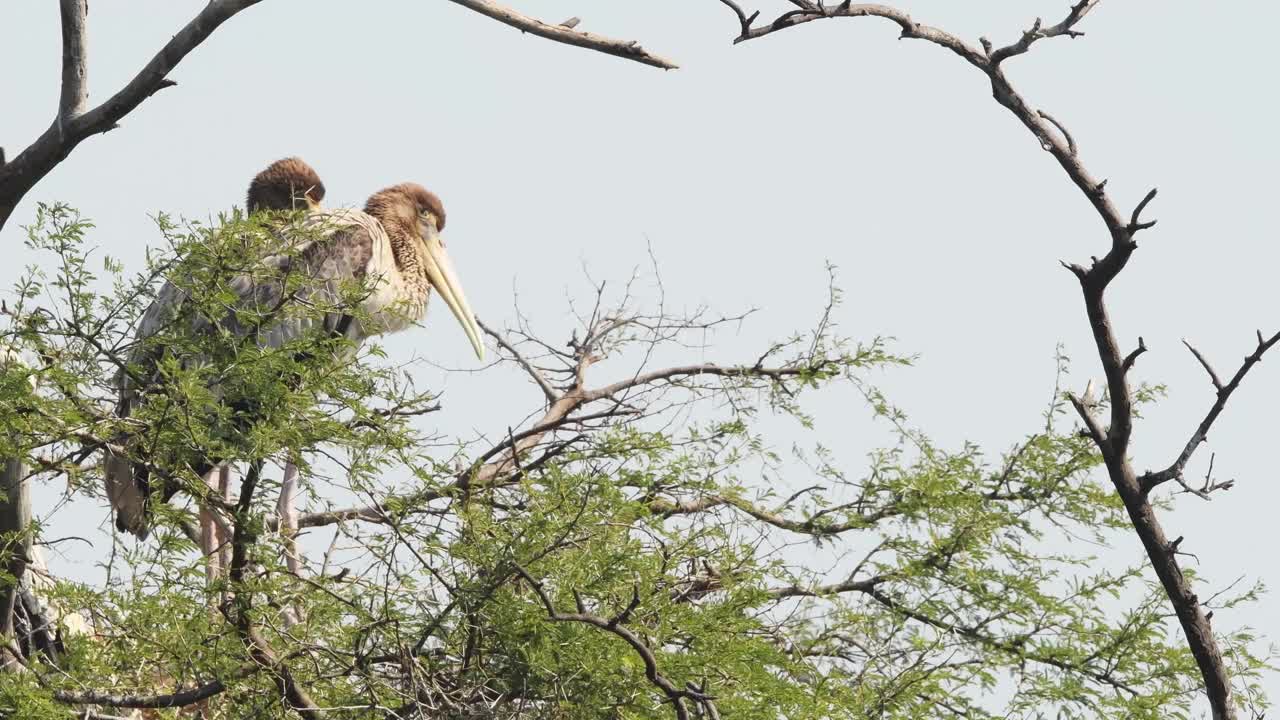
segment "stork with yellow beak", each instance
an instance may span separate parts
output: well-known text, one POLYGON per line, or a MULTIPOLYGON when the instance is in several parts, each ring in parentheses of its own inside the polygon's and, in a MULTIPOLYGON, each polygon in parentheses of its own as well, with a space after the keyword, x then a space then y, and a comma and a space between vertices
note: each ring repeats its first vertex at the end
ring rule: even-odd
MULTIPOLYGON (((222 325, 242 336, 252 333, 261 347, 280 347, 292 339, 317 330, 332 335, 341 335, 358 344, 370 336, 402 330, 424 319, 430 294, 435 290, 460 323, 478 358, 484 360, 484 347, 479 328, 440 236, 445 224, 445 212, 439 197, 414 182, 387 187, 369 198, 363 211, 348 209, 327 210, 317 207, 325 191, 310 167, 293 157, 275 164, 258 175, 250 186, 249 210, 296 207, 299 199, 308 210, 302 225, 308 235, 291 254, 267 257, 261 262, 274 272, 246 274, 230 282, 242 304, 271 305, 281 297, 282 283, 264 277, 300 274, 310 292, 330 292, 351 282, 364 283, 370 291, 361 299, 359 317, 337 312, 328 312, 320 323, 308 318, 284 317, 267 327, 245 328, 229 317, 222 325)), ((106 471, 108 492, 119 529, 145 538, 150 528, 150 471, 146 464, 108 456, 106 471)), ((136 331, 139 338, 151 336, 176 315, 175 309, 155 306, 182 302, 181 293, 161 291, 136 331)), ((145 393, 122 372, 118 379, 121 415, 142 400, 145 393)), ((216 461, 192 469, 202 476, 212 471, 216 461)), ((160 493, 166 502, 178 489, 167 484, 160 493)))

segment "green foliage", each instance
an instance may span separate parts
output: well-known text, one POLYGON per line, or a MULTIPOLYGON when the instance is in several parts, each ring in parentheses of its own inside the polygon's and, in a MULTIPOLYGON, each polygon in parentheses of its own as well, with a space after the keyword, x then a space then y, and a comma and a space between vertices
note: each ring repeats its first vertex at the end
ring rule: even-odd
MULTIPOLYGON (((43 590, 50 603, 88 616, 93 634, 68 636, 61 658, 30 657, 27 671, 0 675, 0 713, 26 718, 64 718, 87 703, 86 688, 109 694, 161 695, 218 681, 224 686, 203 708, 209 719, 286 715, 280 690, 286 674, 334 717, 668 718, 677 715, 746 718, 1189 718, 1200 677, 1143 565, 1116 561, 1137 554, 1127 543, 1109 547, 1129 520, 1097 470, 1101 459, 1055 395, 1043 427, 995 457, 970 444, 950 450, 932 442, 870 382, 870 370, 908 364, 879 340, 860 346, 833 334, 837 292, 815 328, 742 363, 677 373, 642 365, 613 392, 597 394, 585 371, 603 354, 646 360, 721 321, 655 316, 598 304, 568 346, 527 335, 510 352, 544 349, 534 365, 559 360, 558 399, 529 421, 493 417, 500 439, 487 445, 448 437, 429 441, 419 417, 434 408, 432 395, 415 391, 408 368, 387 365, 375 344, 357 350, 322 332, 303 333, 278 348, 262 348, 245 328, 354 310, 366 287, 343 288, 323 302, 238 303, 234 286, 268 254, 296 253, 305 234, 293 218, 228 216, 211 228, 158 222, 170 248, 135 279, 107 259, 100 278, 85 239, 90 226, 65 207, 42 207, 30 243, 57 259, 53 271, 34 268, 15 292, 7 343, 30 356, 30 369, 7 364, 0 385, 4 451, 27 456, 35 479, 66 477, 76 502, 101 503, 101 480, 91 456, 107 444, 168 474, 237 531, 238 578, 207 582, 184 527, 192 522, 193 504, 157 505, 159 527, 145 543, 122 543, 101 586, 61 583, 43 590), (759 429, 767 418, 791 417, 804 434, 815 425, 805 401, 838 385, 857 390, 892 437, 857 473, 840 454, 811 441, 789 459, 759 429), (309 493, 316 553, 301 576, 288 570, 274 509, 279 483, 271 467, 230 502, 219 504, 189 465, 211 457, 241 462, 298 460, 309 493), (134 346, 131 332, 163 276, 188 297, 163 329, 134 346), (146 384, 146 401, 124 420, 111 412, 118 374, 146 384), (349 511, 329 512, 324 497, 357 498, 349 511), (271 649, 272 662, 250 652, 254 633, 271 649)), ((1245 632, 1225 638, 1243 695, 1261 706, 1258 678, 1266 662, 1245 632)), ((306 292, 305 278, 273 276, 289 298, 306 292)), ((1216 603, 1252 601, 1255 587, 1216 603)))

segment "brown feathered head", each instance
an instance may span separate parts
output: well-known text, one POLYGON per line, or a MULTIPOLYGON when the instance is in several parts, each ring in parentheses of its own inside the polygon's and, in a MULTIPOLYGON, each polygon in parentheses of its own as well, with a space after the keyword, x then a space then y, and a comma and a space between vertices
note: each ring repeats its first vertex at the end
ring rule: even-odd
POLYGON ((254 177, 247 192, 246 209, 250 214, 264 210, 281 210, 308 209, 318 207, 325 195, 325 187, 315 170, 300 158, 290 157, 274 162, 254 177))
POLYGON ((399 273, 418 281, 425 280, 444 301, 461 325, 478 357, 483 361, 484 351, 481 330, 468 304, 441 237, 441 231, 445 225, 445 211, 438 196, 415 183, 403 183, 383 189, 371 196, 366 203, 365 212, 377 220, 386 232, 399 273))
POLYGON ((365 212, 377 218, 385 224, 396 224, 417 225, 421 217, 428 214, 434 222, 435 230, 440 233, 445 227, 446 215, 441 201, 438 196, 416 183, 409 182, 396 185, 381 190, 370 197, 365 204, 365 212))

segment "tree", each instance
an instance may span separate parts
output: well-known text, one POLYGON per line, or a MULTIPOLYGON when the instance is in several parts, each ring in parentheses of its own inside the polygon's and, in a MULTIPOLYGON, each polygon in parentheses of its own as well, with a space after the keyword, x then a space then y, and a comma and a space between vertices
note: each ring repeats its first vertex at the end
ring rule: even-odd
MULTIPOLYGON (((1124 354, 1109 324, 1103 293, 1132 257, 1153 190, 1125 218, 1100 182, 1086 171, 1065 125, 1028 104, 1005 77, 1002 64, 1045 38, 1072 36, 1098 0, 1078 2, 1056 26, 1036 24, 1012 45, 976 47, 887 6, 799 2, 766 26, 731 0, 722 0, 739 21, 739 42, 825 18, 875 16, 955 53, 990 79, 994 94, 1053 156, 1105 223, 1110 250, 1090 266, 1066 265, 1079 278, 1107 383, 1102 399, 1064 392, 1065 357, 1042 425, 1003 453, 939 447, 875 388, 872 372, 910 361, 879 338, 858 344, 835 331, 836 286, 814 326, 733 364, 684 364, 684 347, 747 316, 679 315, 597 284, 567 343, 517 318, 509 329, 486 328, 507 366, 527 377, 537 402, 527 417, 505 421, 487 443, 422 428, 448 411, 373 345, 354 363, 335 361, 335 340, 311 337, 281 353, 262 353, 233 337, 174 329, 149 341, 169 354, 165 382, 143 415, 123 422, 103 409, 133 323, 161 274, 184 285, 195 300, 183 311, 213 318, 227 312, 225 285, 263 253, 291 251, 257 221, 232 214, 210 227, 160 221, 169 250, 132 276, 108 258, 102 278, 84 241, 92 227, 67 206, 42 206, 28 236, 52 261, 23 285, 10 308, 6 342, 30 362, 4 365, 5 454, 31 468, 7 486, 66 478, 72 497, 89 502, 100 491, 91 455, 125 435, 149 437, 146 462, 183 482, 195 505, 220 515, 233 537, 230 578, 208 585, 191 563, 190 508, 163 508, 154 539, 110 559, 108 581, 98 588, 66 583, 44 592, 53 604, 91 614, 92 634, 59 637, 57 654, 8 646, 10 672, 0 678, 0 711, 15 717, 111 716, 131 708, 194 708, 214 717, 351 714, 377 716, 720 717, 1180 717, 1203 691, 1216 718, 1264 707, 1258 679, 1268 664, 1245 631, 1214 634, 1211 609, 1255 598, 1255 589, 1198 599, 1196 582, 1159 526, 1157 490, 1172 483, 1206 496, 1224 485, 1189 486, 1182 471, 1243 377, 1280 338, 1264 336, 1227 383, 1194 348, 1218 395, 1184 449, 1165 470, 1138 475, 1127 453, 1138 409, 1160 392, 1128 378, 1146 343, 1124 354), (758 428, 764 416, 790 417, 803 437, 806 397, 842 384, 857 390, 894 438, 859 472, 834 452, 800 442, 791 461, 758 428), (287 561, 291 539, 272 510, 278 485, 271 463, 299 461, 313 500, 296 525, 326 535, 300 572, 287 561), (189 459, 211 448, 250 467, 234 503, 222 503, 189 474, 189 459), (1112 548, 1135 531, 1148 561, 1118 570, 1098 570, 1091 555, 1060 550, 1061 538, 1082 536, 1112 548), (235 398, 254 398, 265 410, 256 425, 227 432, 235 398), (771 481, 801 466, 814 480, 795 494, 770 492, 771 481), (596 379, 604 358, 625 370, 596 379), (204 366, 183 365, 181 356, 210 357, 204 366)), ((234 309, 248 325, 276 312, 323 312, 300 305, 234 309)), ((9 557, 38 537, 39 527, 11 525, 9 557)), ((496 18, 505 13, 484 2, 461 2, 496 18)), ((253 3, 211 3, 227 16, 253 3)))
MULTIPOLYGON (((191 295, 182 312, 214 317, 226 311, 227 283, 265 253, 290 252, 258 221, 232 216, 211 228, 162 225, 173 253, 133 278, 107 260, 113 292, 99 295, 83 241, 90 227, 64 206, 42 208, 30 241, 51 254, 49 280, 33 276, 12 309, 9 342, 35 359, 26 371, 12 365, 6 385, 8 452, 30 457, 31 479, 65 476, 77 498, 100 494, 96 471, 78 460, 129 433, 146 434, 145 458, 232 529, 230 577, 206 585, 187 535, 190 511, 163 507, 155 537, 112 560, 103 587, 61 584, 50 601, 89 612, 94 634, 64 639, 64 657, 12 656, 29 670, 5 677, 3 706, 29 717, 66 717, 68 709, 200 706, 213 717, 273 712, 281 704, 309 717, 335 707, 400 718, 422 713, 563 716, 909 717, 942 709, 972 718, 1005 714, 981 698, 1007 678, 1018 683, 1004 710, 1033 717, 1052 708, 1074 716, 1165 717, 1188 705, 1199 683, 1186 649, 1164 637, 1164 604, 1139 567, 1096 572, 1088 556, 1053 549, 1062 532, 1107 542, 1125 522, 1123 503, 1090 475, 1104 458, 1063 416, 1066 402, 1056 395, 1042 427, 994 463, 972 446, 950 451, 936 446, 873 388, 868 371, 907 362, 877 340, 858 345, 834 333, 837 290, 812 330, 774 344, 742 364, 653 365, 653 359, 740 317, 680 316, 638 307, 629 284, 613 302, 601 286, 567 344, 555 343, 525 325, 488 334, 537 391, 531 415, 484 445, 424 434, 411 420, 440 410, 431 394, 414 390, 407 366, 379 364, 376 345, 363 350, 357 365, 338 359, 332 337, 305 338, 281 351, 259 351, 235 335, 191 333, 181 317, 154 338, 166 379, 138 414, 122 421, 102 409, 137 315, 162 272, 191 295), (753 426, 761 413, 783 414, 805 426, 804 397, 838 383, 855 386, 898 438, 859 479, 820 446, 802 453, 814 485, 786 498, 769 491, 767 479, 787 467, 753 426), (298 527, 333 532, 301 573, 290 569, 274 506, 280 483, 268 462, 297 461, 316 504, 298 517, 298 527), (193 454, 209 450, 250 466, 234 503, 221 503, 189 469, 193 454), (861 558, 828 574, 786 550, 796 537, 861 558), (227 432, 238 397, 255 399, 257 423, 227 432), (595 381, 593 367, 605 358, 636 363, 610 381, 595 381), (363 498, 351 507, 328 507, 325 498, 363 498), (288 609, 301 608, 307 621, 291 624, 288 609), (201 366, 177 362, 192 355, 211 359, 201 366)), ((324 313, 334 308, 294 305, 237 309, 241 326, 262 322, 264 313, 324 313)), ((1237 655, 1241 679, 1255 677, 1259 660, 1237 655)))

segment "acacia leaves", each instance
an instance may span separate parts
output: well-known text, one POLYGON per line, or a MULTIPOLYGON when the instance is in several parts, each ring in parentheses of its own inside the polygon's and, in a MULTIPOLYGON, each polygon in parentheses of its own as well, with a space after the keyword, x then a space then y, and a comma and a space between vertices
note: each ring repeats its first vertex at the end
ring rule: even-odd
MULTIPOLYGON (((567 343, 548 340, 523 324, 499 337, 508 367, 537 381, 528 412, 495 408, 491 438, 475 441, 415 385, 411 370, 323 331, 326 317, 352 311, 367 286, 309 295, 304 278, 277 274, 270 302, 244 303, 236 279, 270 272, 261 259, 299 252, 296 218, 231 216, 210 227, 159 224, 170 248, 134 279, 108 260, 101 278, 85 241, 89 227, 64 207, 42 208, 32 245, 52 254, 51 271, 34 269, 9 310, 8 342, 27 364, 9 363, 0 382, 5 450, 24 456, 33 483, 72 477, 67 503, 101 504, 96 456, 105 446, 186 483, 170 505, 154 500, 158 528, 145 542, 115 546, 100 584, 61 583, 40 589, 52 604, 90 619, 91 632, 67 637, 63 657, 24 657, 26 670, 0 676, 0 715, 43 718, 148 703, 199 707, 209 719, 323 713, 352 717, 665 718, 1148 718, 1185 716, 1199 684, 1195 664, 1170 630, 1158 589, 1127 545, 1110 546, 1128 521, 1114 493, 1097 478, 1101 459, 1086 435, 1062 422, 1063 401, 1055 397, 1044 426, 995 457, 972 445, 938 446, 869 382, 869 370, 909 364, 879 338, 860 345, 834 334, 835 291, 815 327, 738 364, 651 365, 729 321, 697 311, 683 317, 634 309, 631 288, 611 307, 602 288, 567 343), (862 394, 865 410, 891 432, 864 464, 812 440, 811 397, 840 387, 862 394), (216 515, 231 530, 231 573, 209 580, 188 533, 199 510, 216 515), (303 468, 301 571, 286 561, 292 546, 277 509, 284 460, 303 468), (213 493, 190 469, 213 457, 253 468, 227 498, 213 493), (185 300, 140 341, 131 332, 163 277, 185 300), (271 348, 257 342, 257 330, 285 318, 309 318, 310 328, 271 348), (116 378, 122 374, 146 388, 127 418, 114 413, 116 378), (633 370, 596 383, 593 366, 607 358, 635 363, 633 370), (764 434, 775 415, 798 419, 796 438, 764 434)), ((1230 639, 1238 677, 1253 681, 1265 663, 1245 633, 1230 639)), ((1253 599, 1250 590, 1214 600, 1222 605, 1253 599)))

